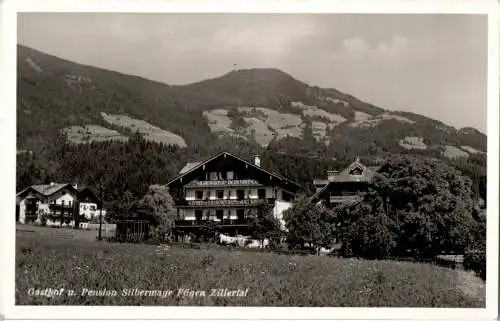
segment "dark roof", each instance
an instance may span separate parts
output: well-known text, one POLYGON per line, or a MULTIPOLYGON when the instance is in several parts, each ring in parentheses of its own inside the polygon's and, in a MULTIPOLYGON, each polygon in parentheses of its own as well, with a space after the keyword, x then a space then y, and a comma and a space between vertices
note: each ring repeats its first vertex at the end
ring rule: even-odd
POLYGON ((89 195, 96 200, 99 200, 99 198, 95 192, 91 188, 87 187, 79 188, 81 189, 76 189, 72 184, 68 183, 63 183, 59 184, 57 183, 55 184, 33 185, 26 188, 16 194, 16 198, 20 196, 26 192, 26 191, 31 190, 38 194, 42 196, 46 196, 47 197, 52 195, 63 189, 68 188, 72 190, 76 195, 79 200, 84 194, 89 195))
POLYGON ((170 185, 179 179, 199 168, 205 164, 209 163, 211 161, 223 156, 224 155, 232 157, 254 168, 264 172, 280 180, 285 181, 294 185, 300 189, 304 189, 301 185, 291 180, 276 172, 271 172, 244 159, 238 156, 232 154, 228 152, 222 152, 204 161, 200 162, 191 162, 186 164, 180 171, 180 175, 175 178, 166 184, 170 185))
POLYGON ((323 192, 327 190, 330 184, 329 182, 328 184, 327 184, 316 192, 314 195, 309 198, 309 202, 312 202, 316 200, 323 192))

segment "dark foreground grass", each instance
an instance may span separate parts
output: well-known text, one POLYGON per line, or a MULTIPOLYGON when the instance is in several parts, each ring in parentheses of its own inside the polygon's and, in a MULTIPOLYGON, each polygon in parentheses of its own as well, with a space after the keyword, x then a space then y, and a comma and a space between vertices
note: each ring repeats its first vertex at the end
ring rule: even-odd
POLYGON ((310 256, 288 256, 275 254, 217 250, 202 250, 177 248, 161 249, 156 246, 132 244, 118 244, 49 238, 45 235, 17 235, 16 248, 16 304, 27 305, 205 305, 252 306, 319 306, 342 307, 485 307, 484 281, 463 272, 429 265, 398 262, 353 260, 310 256), (210 296, 211 289, 248 290, 245 297, 224 297, 210 296), (62 295, 50 296, 31 295, 34 289, 43 290, 47 288, 65 289, 62 295), (116 291, 116 296, 100 296, 82 295, 83 289, 116 291), (153 292, 123 296, 123 289, 132 289, 143 290, 158 290, 157 296, 151 296, 153 292), (199 291, 195 297, 192 292, 183 292, 179 295, 179 289, 199 291), (69 290, 74 290, 73 296, 69 295, 69 290), (200 296, 201 291, 205 291, 205 296, 200 296))

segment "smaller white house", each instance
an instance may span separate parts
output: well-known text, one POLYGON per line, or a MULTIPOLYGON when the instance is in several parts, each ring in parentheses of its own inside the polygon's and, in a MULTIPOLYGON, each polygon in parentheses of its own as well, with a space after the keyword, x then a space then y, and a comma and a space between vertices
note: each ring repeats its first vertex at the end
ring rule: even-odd
POLYGON ((80 203, 93 203, 96 207, 99 200, 91 190, 87 188, 78 190, 76 185, 65 183, 63 184, 52 183, 43 185, 33 185, 28 187, 16 194, 16 221, 23 224, 28 223, 41 223, 45 222, 46 225, 71 226, 81 218, 80 207, 80 203))
MULTIPOLYGON (((80 214, 81 215, 85 216, 86 219, 91 220, 98 219, 101 214, 101 210, 99 208, 97 203, 89 202, 80 202, 79 206, 79 210, 80 214)), ((102 208, 102 217, 103 219, 106 215, 106 210, 102 208)))

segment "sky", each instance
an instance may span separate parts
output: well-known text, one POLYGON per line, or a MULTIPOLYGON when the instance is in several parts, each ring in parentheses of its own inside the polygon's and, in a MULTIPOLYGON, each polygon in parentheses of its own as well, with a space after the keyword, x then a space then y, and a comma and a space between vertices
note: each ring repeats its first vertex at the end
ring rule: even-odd
POLYGON ((487 17, 479 15, 423 14, 187 14, 66 13, 19 13, 18 18, 18 43, 68 60, 135 75, 173 85, 186 84, 220 76, 235 68, 277 68, 308 84, 338 89, 360 99, 389 110, 410 111, 434 118, 456 127, 474 127, 486 133, 487 41, 487 17))

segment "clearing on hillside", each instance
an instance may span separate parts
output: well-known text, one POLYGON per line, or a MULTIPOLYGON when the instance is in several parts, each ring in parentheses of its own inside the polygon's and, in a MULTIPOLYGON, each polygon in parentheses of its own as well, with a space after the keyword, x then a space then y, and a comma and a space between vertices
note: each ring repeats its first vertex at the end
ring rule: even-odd
POLYGON ((443 155, 448 158, 459 158, 463 157, 467 158, 471 155, 465 151, 457 147, 449 145, 445 145, 447 146, 444 146, 444 150, 443 155))
POLYGON ((85 126, 72 126, 65 128, 62 130, 66 135, 68 140, 72 143, 78 144, 85 143, 97 142, 108 141, 120 141, 127 142, 128 138, 117 131, 113 130, 97 125, 87 125, 85 126))
POLYGON ((176 145, 180 147, 186 147, 187 145, 183 138, 171 132, 164 130, 149 123, 143 120, 135 119, 126 115, 121 115, 107 114, 101 111, 101 115, 105 121, 113 125, 128 128, 129 130, 143 134, 145 139, 169 145, 176 145))
POLYGON ((424 150, 428 148, 428 146, 424 143, 424 139, 422 137, 418 137, 408 136, 401 140, 399 141, 399 145, 402 147, 406 149, 417 149, 424 150))
POLYGON ((374 127, 378 125, 384 120, 396 120, 402 122, 402 123, 413 124, 416 122, 405 117, 386 112, 375 117, 364 117, 360 114, 359 113, 359 118, 349 124, 349 126, 354 127, 363 127, 367 128, 374 127))

